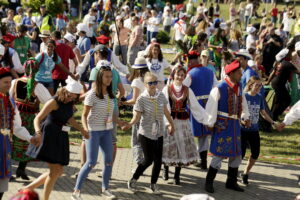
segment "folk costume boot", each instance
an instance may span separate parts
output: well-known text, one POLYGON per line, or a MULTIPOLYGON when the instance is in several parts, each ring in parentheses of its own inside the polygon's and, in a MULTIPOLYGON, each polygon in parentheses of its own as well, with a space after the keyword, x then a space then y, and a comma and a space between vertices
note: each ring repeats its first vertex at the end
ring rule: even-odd
POLYGON ((18 169, 17 167, 16 174, 16 178, 22 177, 21 178, 21 179, 26 180, 30 180, 30 179, 25 172, 26 166, 27 166, 27 162, 19 162, 18 169))
POLYGON ((230 167, 228 169, 226 185, 226 188, 241 192, 244 192, 244 188, 243 190, 241 187, 240 188, 237 182, 238 168, 234 168, 230 167))
POLYGON ((173 181, 175 185, 180 185, 180 175, 181 167, 175 167, 174 181, 173 181))
POLYGON ((164 165, 162 179, 163 177, 163 180, 167 181, 169 178, 169 166, 164 165))
POLYGON ((207 170, 207 151, 202 151, 204 152, 200 152, 200 156, 201 162, 200 166, 202 170, 207 170))
POLYGON ((208 171, 207 173, 205 185, 205 190, 210 193, 214 193, 214 189, 213 184, 215 178, 218 171, 218 169, 216 169, 211 166, 210 166, 208 171))

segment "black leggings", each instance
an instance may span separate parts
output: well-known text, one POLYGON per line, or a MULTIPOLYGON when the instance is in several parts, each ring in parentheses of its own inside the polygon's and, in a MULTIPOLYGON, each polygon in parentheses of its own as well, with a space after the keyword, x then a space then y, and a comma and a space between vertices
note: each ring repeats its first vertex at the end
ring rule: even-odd
POLYGON ((142 135, 139 135, 139 139, 144 155, 144 159, 142 163, 138 165, 138 166, 133 176, 133 178, 137 180, 150 165, 154 162, 152 170, 151 180, 151 184, 156 184, 156 183, 158 179, 161 168, 162 162, 163 139, 163 137, 159 137, 158 140, 152 140, 142 135))
POLYGON ((274 87, 275 94, 271 111, 272 111, 273 115, 273 120, 276 121, 277 121, 279 117, 285 110, 290 104, 291 102, 291 98, 289 93, 286 87, 274 87))
POLYGON ((242 154, 242 158, 244 158, 246 153, 247 146, 248 144, 250 145, 251 153, 251 158, 255 160, 257 160, 259 156, 260 152, 260 139, 259 132, 257 131, 243 131, 242 129, 241 134, 241 140, 242 154))
POLYGON ((60 84, 63 86, 66 86, 66 80, 64 79, 55 79, 53 80, 54 86, 54 93, 56 93, 60 84))
POLYGON ((5 193, 0 193, 0 200, 1 200, 4 194, 5 193))

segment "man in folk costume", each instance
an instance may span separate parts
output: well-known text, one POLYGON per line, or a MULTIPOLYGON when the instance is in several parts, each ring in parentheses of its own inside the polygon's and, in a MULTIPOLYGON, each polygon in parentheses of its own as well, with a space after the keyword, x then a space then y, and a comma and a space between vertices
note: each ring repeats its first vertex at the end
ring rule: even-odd
MULTIPOLYGON (((40 83, 35 83, 35 76, 39 69, 39 63, 33 58, 28 59, 24 64, 25 70, 25 74, 22 78, 16 79, 12 81, 12 85, 9 92, 10 96, 14 98, 16 105, 20 113, 22 124, 29 132, 32 136, 35 132, 33 122, 36 115, 39 111, 40 101, 43 105, 52 98, 48 90, 40 83)), ((25 172, 27 162, 33 160, 25 154, 28 146, 28 142, 20 139, 13 135, 12 150, 12 159, 20 162, 16 171, 16 178, 20 177, 24 180, 29 180, 29 178, 25 172)))
POLYGON ((240 85, 240 81, 242 76, 241 66, 238 60, 236 60, 225 67, 226 78, 214 88, 210 93, 206 107, 207 114, 209 115, 208 124, 209 127, 213 127, 213 131, 211 141, 210 150, 213 155, 211 163, 206 177, 205 190, 210 193, 214 193, 213 182, 224 158, 229 158, 226 188, 241 192, 245 191, 237 185, 238 168, 242 161, 241 154, 241 144, 240 121, 246 126, 250 126, 248 106, 245 97, 242 92, 242 89, 240 85))
MULTIPOLYGON (((183 83, 186 86, 191 88, 195 95, 199 103, 203 107, 205 107, 209 94, 213 87, 217 86, 217 80, 212 70, 200 64, 199 57, 200 54, 196 51, 189 51, 188 56, 188 73, 186 78, 183 83)), ((193 135, 198 138, 198 150, 201 161, 200 166, 203 170, 207 169, 207 153, 209 145, 208 141, 208 137, 211 133, 207 128, 207 127, 200 123, 191 115, 190 116, 191 123, 193 135)))
POLYGON ((31 136, 25 128, 21 126, 21 120, 19 112, 15 104, 13 99, 7 94, 11 86, 12 76, 9 68, 0 68, 0 129, 0 200, 2 199, 3 195, 8 189, 8 183, 10 178, 12 174, 11 157, 11 141, 13 134, 20 138, 39 146, 41 140, 41 136, 34 136, 36 137, 31 136))

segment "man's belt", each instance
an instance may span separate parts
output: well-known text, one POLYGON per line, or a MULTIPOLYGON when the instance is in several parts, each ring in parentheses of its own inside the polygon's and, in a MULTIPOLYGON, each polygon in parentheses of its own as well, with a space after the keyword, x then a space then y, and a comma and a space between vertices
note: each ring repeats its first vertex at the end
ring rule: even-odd
POLYGON ((234 119, 238 120, 239 119, 238 115, 234 114, 236 115, 230 115, 229 117, 229 114, 225 112, 219 111, 218 110, 217 114, 222 116, 234 119))

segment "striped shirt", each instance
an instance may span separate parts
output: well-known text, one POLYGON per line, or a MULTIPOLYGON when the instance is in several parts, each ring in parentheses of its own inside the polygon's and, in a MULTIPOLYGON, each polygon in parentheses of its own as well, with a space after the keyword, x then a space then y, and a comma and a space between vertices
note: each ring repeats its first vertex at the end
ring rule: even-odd
POLYGON ((144 94, 148 94, 147 90, 145 90, 138 98, 136 103, 134 106, 134 110, 140 112, 141 112, 141 116, 140 125, 138 130, 138 134, 144 135, 146 137, 153 140, 157 140, 159 137, 163 136, 164 128, 164 107, 168 102, 163 93, 159 92, 154 98, 144 94))
POLYGON ((114 107, 114 99, 110 99, 108 95, 104 95, 104 99, 100 99, 100 98, 96 96, 96 92, 92 89, 87 94, 84 101, 84 105, 88 106, 92 106, 89 114, 88 115, 87 122, 89 131, 98 131, 109 130, 113 127, 109 127, 107 121, 113 120, 112 119, 114 107))

